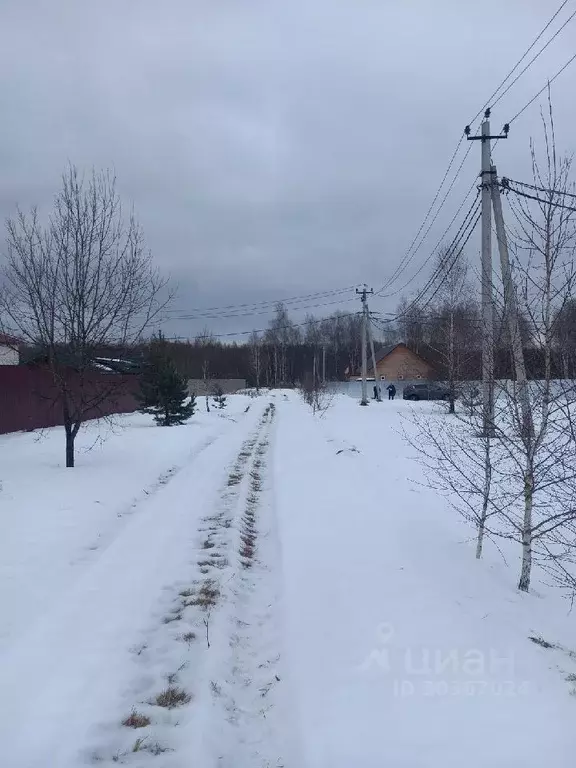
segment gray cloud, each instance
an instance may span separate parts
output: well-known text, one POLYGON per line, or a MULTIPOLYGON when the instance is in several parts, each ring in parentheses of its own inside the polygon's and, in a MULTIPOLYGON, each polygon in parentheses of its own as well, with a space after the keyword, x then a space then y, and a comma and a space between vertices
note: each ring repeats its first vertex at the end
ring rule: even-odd
MULTIPOLYGON (((48 206, 66 162, 115 168, 124 199, 134 202, 157 262, 181 284, 176 308, 185 310, 306 294, 366 281, 379 288, 396 267, 417 230, 462 129, 553 12, 547 3, 522 0, 473 4, 453 0, 390 2, 383 0, 205 0, 131 0, 82 3, 77 0, 5 0, 0 6, 0 98, 3 106, 0 127, 0 215, 10 214, 15 204, 48 206)), ((494 111, 495 126, 499 128, 572 53, 573 30, 566 30, 494 111)), ((502 171, 521 178, 528 176, 528 136, 538 131, 536 106, 514 125, 510 140, 495 153, 502 171)), ((455 191, 405 278, 412 276, 450 219, 479 166, 474 146, 455 191)), ((567 71, 555 89, 560 141, 570 145, 575 108, 568 97, 574 74, 567 71)), ((240 330, 265 324, 266 316, 211 322, 216 331, 240 330)), ((168 331, 192 336, 204 322, 171 321, 168 331)), ((378 303, 379 310, 392 311, 397 297, 378 303)))

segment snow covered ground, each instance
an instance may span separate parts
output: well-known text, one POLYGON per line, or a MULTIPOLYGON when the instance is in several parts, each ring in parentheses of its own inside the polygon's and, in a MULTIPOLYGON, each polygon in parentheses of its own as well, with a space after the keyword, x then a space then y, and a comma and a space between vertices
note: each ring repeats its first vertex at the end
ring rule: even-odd
POLYGON ((573 766, 576 749, 576 618, 560 598, 536 580, 533 595, 516 592, 517 552, 486 547, 485 559, 476 563, 469 531, 445 502, 422 483, 422 472, 401 432, 416 429, 404 416, 434 409, 426 403, 387 402, 360 409, 352 397, 338 396, 325 414, 315 418, 295 393, 272 392, 259 398, 229 397, 226 411, 199 412, 185 427, 161 429, 139 414, 124 417, 102 443, 98 423, 85 426, 77 469, 64 470, 62 431, 0 437, 0 692, 0 763, 10 768, 80 768, 85 765, 240 768, 336 768, 389 766, 409 768, 573 766), (552 648, 529 640, 542 637, 552 648))

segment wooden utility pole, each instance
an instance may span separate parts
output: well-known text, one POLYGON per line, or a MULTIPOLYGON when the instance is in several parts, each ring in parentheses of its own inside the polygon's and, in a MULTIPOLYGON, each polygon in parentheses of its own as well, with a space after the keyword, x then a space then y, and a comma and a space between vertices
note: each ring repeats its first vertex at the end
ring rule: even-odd
POLYGON ((362 393, 360 405, 364 406, 368 406, 367 385, 367 344, 368 322, 368 318, 367 295, 373 293, 373 290, 368 290, 366 284, 362 290, 356 289, 356 293, 360 295, 362 304, 362 393))
POLYGON ((507 320, 521 412, 523 433, 525 438, 529 440, 534 437, 534 425, 531 411, 519 318, 516 294, 512 279, 506 231, 504 222, 500 190, 497 178, 497 168, 492 164, 492 180, 491 193, 502 274, 504 299, 504 312, 507 320))
POLYGON ((470 127, 466 125, 465 132, 468 140, 481 140, 481 202, 482 206, 481 225, 481 293, 482 315, 482 348, 483 436, 494 436, 494 307, 492 285, 492 255, 491 250, 492 204, 491 191, 492 187, 491 140, 508 138, 508 125, 504 126, 504 135, 490 136, 490 109, 486 109, 482 123, 480 136, 470 136, 470 127))

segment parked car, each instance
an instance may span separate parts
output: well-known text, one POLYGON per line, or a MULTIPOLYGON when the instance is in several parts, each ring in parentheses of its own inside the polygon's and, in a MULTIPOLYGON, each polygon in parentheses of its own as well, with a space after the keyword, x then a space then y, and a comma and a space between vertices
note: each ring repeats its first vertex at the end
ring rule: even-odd
POLYGON ((415 401, 422 400, 450 400, 450 392, 449 388, 441 384, 433 382, 426 382, 426 383, 407 385, 403 391, 403 399, 415 401))

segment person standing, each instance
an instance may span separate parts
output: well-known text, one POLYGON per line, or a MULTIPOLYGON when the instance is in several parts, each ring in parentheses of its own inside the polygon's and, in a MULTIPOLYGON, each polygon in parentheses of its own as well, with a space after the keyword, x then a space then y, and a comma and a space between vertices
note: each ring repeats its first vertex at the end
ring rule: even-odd
POLYGON ((387 389, 389 397, 389 400, 394 400, 395 395, 396 393, 396 389, 395 385, 391 383, 391 384, 388 385, 387 389))

